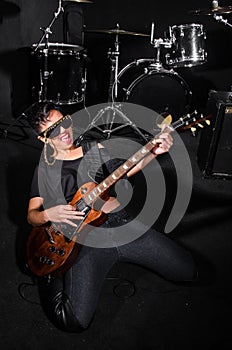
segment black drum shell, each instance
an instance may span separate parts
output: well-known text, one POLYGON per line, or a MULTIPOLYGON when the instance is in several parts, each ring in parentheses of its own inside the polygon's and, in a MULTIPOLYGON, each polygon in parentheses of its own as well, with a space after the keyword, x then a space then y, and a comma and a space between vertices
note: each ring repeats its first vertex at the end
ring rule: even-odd
POLYGON ((59 43, 49 43, 48 47, 41 43, 36 50, 36 45, 32 46, 31 58, 32 64, 32 96, 35 101, 46 101, 53 102, 57 104, 73 104, 81 101, 85 91, 84 80, 86 68, 85 63, 85 50, 82 46, 59 43))
POLYGON ((192 98, 192 93, 187 83, 177 73, 172 70, 169 71, 164 69, 160 70, 153 69, 154 59, 140 59, 142 60, 135 61, 124 67, 119 74, 118 85, 118 100, 138 104, 151 109, 160 114, 171 114, 174 120, 178 119, 189 112, 192 98))

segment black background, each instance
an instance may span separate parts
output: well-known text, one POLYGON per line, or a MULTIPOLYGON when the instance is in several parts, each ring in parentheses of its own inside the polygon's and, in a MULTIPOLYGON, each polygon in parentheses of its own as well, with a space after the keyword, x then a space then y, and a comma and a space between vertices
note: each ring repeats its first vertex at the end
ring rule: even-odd
MULTIPOLYGON (((121 29, 143 33, 150 34, 151 22, 155 22, 155 38, 164 38, 164 32, 168 30, 169 26, 184 24, 198 23, 203 25, 207 38, 205 43, 208 55, 207 63, 190 68, 183 68, 175 69, 178 74, 186 80, 200 104, 204 104, 210 89, 229 91, 231 84, 231 57, 232 33, 231 28, 215 21, 211 16, 195 15, 189 12, 193 10, 211 7, 211 1, 188 1, 178 0, 171 2, 165 2, 149 0, 139 1, 120 0, 116 1, 97 0, 92 3, 83 3, 79 4, 83 10, 86 29, 104 29, 115 28, 118 22, 121 29)), ((43 1, 33 0, 15 0, 9 4, 14 4, 19 8, 5 7, 0 18, 1 35, 0 40, 0 83, 1 93, 0 97, 1 113, 10 116, 12 112, 15 117, 30 103, 31 90, 30 79, 32 72, 37 68, 30 64, 31 46, 39 41, 42 35, 40 27, 47 27, 58 7, 58 1, 52 0, 43 1)), ((107 98, 107 92, 109 81, 109 67, 110 63, 107 54, 109 48, 114 49, 115 35, 109 34, 85 33, 84 47, 87 51, 88 57, 91 62, 91 74, 87 81, 88 86, 97 85, 98 98, 103 103, 107 98)), ((120 53, 119 62, 120 70, 135 59, 148 58, 154 58, 155 50, 149 42, 149 37, 143 37, 120 35, 120 53)), ((52 33, 49 38, 50 42, 63 42, 63 18, 62 13, 57 19, 52 27, 52 33)), ((229 5, 227 1, 220 1, 221 6, 229 5)), ((230 21, 231 14, 223 16, 230 21)), ((90 98, 90 103, 95 100, 90 98)), ((162 63, 165 63, 162 57, 162 63)), ((1 1, 2 4, 7 2, 1 1)))

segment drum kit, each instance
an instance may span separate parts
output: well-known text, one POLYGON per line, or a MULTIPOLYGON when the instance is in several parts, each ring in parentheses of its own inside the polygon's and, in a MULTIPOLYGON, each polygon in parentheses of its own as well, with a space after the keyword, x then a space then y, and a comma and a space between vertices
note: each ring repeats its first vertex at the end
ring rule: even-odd
MULTIPOLYGON (((206 34, 203 25, 194 23, 170 26, 163 38, 154 38, 155 26, 152 22, 150 34, 128 31, 120 28, 118 23, 114 29, 84 29, 85 34, 96 33, 115 36, 114 49, 109 49, 108 56, 111 62, 108 96, 108 102, 124 101, 139 104, 152 109, 159 113, 168 113, 180 116, 189 112, 191 103, 192 93, 188 85, 174 69, 177 68, 198 66, 207 62, 207 53, 205 47, 206 34), (119 69, 120 45, 119 37, 123 36, 144 37, 148 39, 155 51, 155 57, 135 59, 120 70, 119 69), (162 53, 165 48, 165 65, 162 64, 162 53)), ((43 35, 38 43, 32 45, 32 55, 37 66, 37 82, 32 86, 34 98, 38 101, 48 101, 63 105, 77 104, 85 100, 87 80, 85 60, 87 56, 85 48, 81 46, 63 43, 49 43, 49 37, 53 23, 64 10, 60 1, 58 7, 51 22, 48 27, 42 29, 43 35)), ((220 7, 217 1, 212 1, 212 8, 195 10, 189 12, 195 15, 210 15, 217 21, 232 26, 221 15, 232 13, 232 6, 220 7)), ((88 3, 93 3, 89 0, 62 0, 67 2, 88 3)))

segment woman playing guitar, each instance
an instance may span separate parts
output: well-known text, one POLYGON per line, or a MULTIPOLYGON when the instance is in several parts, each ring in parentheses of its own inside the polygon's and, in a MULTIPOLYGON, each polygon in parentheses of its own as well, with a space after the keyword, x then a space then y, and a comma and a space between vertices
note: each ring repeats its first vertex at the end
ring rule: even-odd
MULTIPOLYGON (((80 170, 81 161, 85 158, 86 151, 83 144, 75 145, 73 138, 73 130, 71 117, 63 115, 60 109, 52 103, 38 103, 37 111, 30 116, 30 123, 44 144, 42 164, 36 169, 32 183, 31 192, 28 209, 28 222, 36 229, 33 240, 40 236, 41 228, 46 228, 45 236, 48 237, 47 254, 40 254, 38 263, 33 261, 33 253, 36 257, 35 246, 30 242, 28 246, 29 261, 34 266, 35 272, 39 276, 39 281, 45 281, 48 283, 38 283, 48 315, 58 328, 70 332, 78 332, 87 328, 92 320, 97 304, 103 281, 114 264, 118 262, 126 262, 140 265, 158 273, 166 279, 174 281, 183 281, 196 279, 196 267, 190 253, 166 235, 148 227, 131 216, 123 209, 118 210, 120 204, 117 199, 114 189, 110 186, 107 198, 102 195, 101 213, 107 213, 108 217, 97 225, 102 230, 109 228, 120 230, 129 222, 134 239, 125 244, 118 243, 116 236, 112 236, 112 245, 99 248, 85 244, 85 238, 77 243, 73 243, 71 251, 76 246, 80 248, 75 258, 61 275, 55 273, 57 268, 53 271, 56 261, 52 254, 61 260, 65 255, 68 246, 74 237, 67 237, 63 232, 63 227, 73 228, 76 233, 87 218, 99 210, 92 210, 91 202, 87 197, 85 192, 92 191, 91 196, 96 194, 95 188, 88 188, 88 183, 94 181, 80 170), (66 248, 57 248, 55 240, 61 237, 66 248), (84 197, 84 207, 76 195, 79 190, 84 197), (57 178, 55 169, 60 169, 57 178)), ((164 131, 159 134, 147 156, 122 175, 128 180, 158 155, 169 151, 173 141, 169 133, 164 131)), ((112 178, 116 178, 115 168, 126 169, 127 163, 122 164, 116 160, 107 158, 107 167, 102 166, 103 170, 98 172, 96 182, 101 184, 97 188, 100 194, 104 192, 105 178, 111 174, 112 178)), ((101 143, 95 142, 101 158, 106 154, 106 150, 101 143)), ((91 160, 96 162, 96 152, 91 160)), ((89 221, 95 222, 95 217, 89 221)))

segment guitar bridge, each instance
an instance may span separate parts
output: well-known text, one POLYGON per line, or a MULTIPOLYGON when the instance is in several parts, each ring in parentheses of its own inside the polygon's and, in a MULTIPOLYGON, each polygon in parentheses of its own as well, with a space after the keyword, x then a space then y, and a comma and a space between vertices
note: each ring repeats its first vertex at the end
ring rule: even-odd
POLYGON ((56 243, 55 242, 53 238, 51 230, 52 230, 52 226, 48 227, 45 228, 46 232, 48 235, 49 242, 52 244, 56 243))

